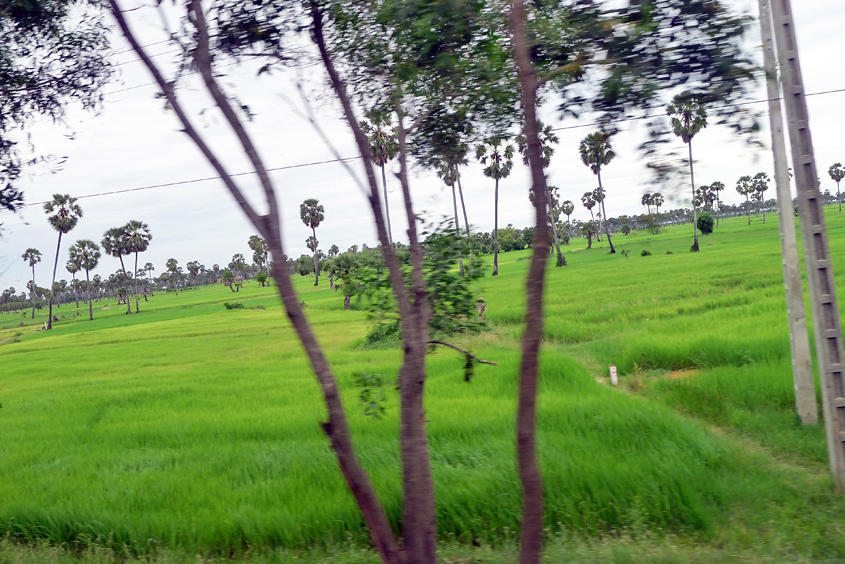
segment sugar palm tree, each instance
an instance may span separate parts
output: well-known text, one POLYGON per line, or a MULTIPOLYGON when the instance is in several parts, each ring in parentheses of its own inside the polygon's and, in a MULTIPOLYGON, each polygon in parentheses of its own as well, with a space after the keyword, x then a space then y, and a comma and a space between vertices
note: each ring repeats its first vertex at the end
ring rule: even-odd
MULTIPOLYGON (((604 204, 604 196, 605 192, 602 185, 601 174, 601 168, 610 163, 615 156, 615 152, 611 148, 609 140, 612 134, 607 132, 601 131, 589 134, 579 143, 579 153, 583 164, 589 168, 598 177, 599 187, 595 192, 593 198, 597 203, 601 203, 602 215, 605 219, 607 216, 604 204), (596 198, 597 194, 601 199, 596 198)), ((611 254, 616 253, 605 221, 604 226, 610 249, 611 254)))
POLYGON ((91 240, 79 240, 69 249, 70 260, 81 269, 84 269, 86 273, 86 294, 89 305, 89 321, 93 321, 93 308, 90 290, 91 286, 90 275, 90 271, 97 267, 100 256, 100 251, 98 246, 91 240))
MULTIPOLYGON (((551 125, 538 121, 538 138, 542 160, 543 168, 550 166, 551 160, 555 150, 553 145, 559 143, 559 137, 555 134, 551 125)), ((546 199, 547 203, 547 213, 552 229, 557 257, 557 266, 565 266, 566 262, 561 252, 557 230, 556 221, 553 217, 554 213, 553 197, 551 192, 551 188, 547 187, 546 199)), ((518 150, 523 156, 523 162, 526 166, 529 164, 527 152, 527 140, 525 135, 519 135, 516 139, 518 150)), ((533 186, 531 192, 533 195, 533 186)))
POLYGON ((746 196, 748 224, 749 226, 751 225, 750 214, 750 196, 754 191, 753 181, 749 175, 742 176, 737 182, 736 191, 741 195, 746 196))
POLYGON ((374 109, 365 112, 365 120, 361 122, 361 127, 370 147, 373 163, 381 169, 385 210, 389 242, 393 244, 389 209, 388 193, 386 187, 385 164, 398 155, 398 143, 395 131, 391 126, 390 114, 386 111, 374 109))
POLYGON ((33 248, 29 248, 23 253, 22 257, 28 264, 32 270, 31 290, 32 312, 31 319, 34 319, 35 307, 35 297, 36 291, 35 274, 34 265, 41 261, 42 256, 39 250, 33 248))
POLYGON ((134 266, 135 278, 135 287, 136 313, 139 313, 139 293, 137 272, 138 270, 138 254, 147 250, 152 238, 149 228, 147 224, 136 220, 130 220, 124 227, 127 247, 127 251, 135 254, 135 262, 134 266))
POLYGON ((476 158, 485 166, 482 171, 484 175, 495 180, 494 204, 494 229, 493 233, 494 257, 493 276, 498 276, 498 203, 499 181, 510 175, 513 165, 514 148, 504 136, 494 136, 484 141, 476 150, 476 158))
POLYGON ((300 217, 303 223, 312 229, 312 234, 314 242, 314 249, 312 250, 314 263, 315 277, 315 282, 314 286, 318 286, 319 277, 318 264, 318 259, 316 250, 316 246, 318 242, 316 236, 316 229, 324 219, 324 207, 315 199, 307 199, 300 205, 300 217))
MULTIPOLYGON (((585 192, 581 199, 582 204, 591 214, 591 221, 595 222, 595 217, 592 210, 595 206, 597 202, 595 201, 593 192, 585 192)), ((600 241, 600 233, 597 231, 595 232, 597 241, 600 241)))
MULTIPOLYGON (((130 254, 129 245, 127 238, 127 233, 124 227, 115 227, 106 231, 101 242, 104 252, 109 255, 117 258, 120 260, 124 283, 128 278, 122 256, 130 254)), ((132 314, 131 305, 127 299, 127 314, 132 314)))
MULTIPOLYGON (((55 284, 55 280, 62 235, 67 233, 73 229, 83 214, 81 208, 76 203, 76 198, 73 198, 66 194, 54 194, 53 199, 44 204, 44 210, 48 217, 48 221, 53 228, 59 233, 55 260, 51 285, 51 290, 55 284)), ((50 292, 47 329, 52 329, 52 318, 53 292, 50 292)))
POLYGON ((648 215, 651 215, 650 208, 650 207, 652 203, 652 197, 651 193, 644 193, 641 199, 641 204, 647 207, 647 211, 648 215))
MULTIPOLYGON (((455 186, 458 174, 457 167, 454 163, 446 161, 440 164, 436 172, 437 176, 451 189, 453 200, 454 218, 454 222, 456 233, 460 233, 460 226, 457 207, 457 200, 455 186)), ((463 265, 462 255, 459 259, 459 273, 460 277, 464 278, 464 263, 463 265)))
POLYGON ((835 163, 830 167, 828 172, 832 180, 836 181, 837 189, 837 200, 839 203, 839 212, 843 211, 842 210, 842 203, 840 193, 840 182, 845 176, 845 170, 841 163, 835 163))
MULTIPOLYGON (((752 186, 754 191, 757 195, 758 202, 765 202, 764 196, 764 192, 768 189, 769 179, 768 175, 764 172, 760 172, 755 175, 752 180, 752 186)), ((765 224, 765 204, 763 207, 763 224, 765 224)), ((759 210, 759 203, 758 208, 759 210)))
POLYGON ((572 237, 572 228, 571 223, 570 216, 574 211, 574 205, 572 201, 566 199, 561 205, 561 210, 563 214, 567 216, 567 221, 568 233, 570 241, 572 237))
POLYGON ((79 265, 74 262, 74 261, 69 259, 66 265, 66 269, 72 276, 72 286, 74 290, 76 306, 78 310, 79 307, 78 293, 75 275, 80 269, 79 265))
MULTIPOLYGON (((695 135, 707 126, 706 112, 702 104, 691 93, 683 93, 675 96, 666 109, 667 115, 671 117, 672 131, 688 145, 690 175, 693 198, 695 201, 695 191, 694 174, 691 142, 695 135)), ((699 251, 697 220, 697 209, 693 200, 693 219, 694 241, 691 251, 699 251)))
POLYGON ((719 193, 725 189, 725 187, 723 183, 719 181, 714 181, 710 186, 710 190, 715 196, 717 213, 716 214, 716 226, 718 229, 719 223, 719 218, 721 206, 720 198, 719 193))

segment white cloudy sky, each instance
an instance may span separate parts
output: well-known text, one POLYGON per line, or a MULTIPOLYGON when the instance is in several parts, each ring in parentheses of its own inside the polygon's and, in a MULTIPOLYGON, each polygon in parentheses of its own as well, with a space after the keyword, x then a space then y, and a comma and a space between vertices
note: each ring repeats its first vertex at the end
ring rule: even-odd
MULTIPOLYGON (((15 286, 20 292, 31 275, 20 255, 30 246, 40 249, 45 260, 35 268, 39 285, 47 286, 56 247, 56 233, 50 229, 40 204, 56 192, 78 197, 85 216, 63 242, 57 278, 70 278, 64 268, 69 244, 84 237, 99 242, 105 230, 136 218, 149 224, 154 240, 141 260, 153 263, 160 273, 167 258, 176 258, 181 265, 196 259, 208 267, 227 264, 235 252, 251 257, 246 241, 254 231, 218 179, 109 195, 98 194, 216 176, 178 126, 175 116, 157 99, 147 71, 131 52, 118 55, 120 78, 108 87, 104 109, 96 116, 73 109, 64 127, 41 120, 28 129, 38 152, 68 157, 62 167, 33 171, 22 182, 28 205, 17 214, 3 213, 0 246, 0 287, 15 286)), ((326 219, 317 234, 323 248, 377 243, 369 209, 358 188, 339 164, 331 163, 272 172, 283 209, 283 236, 289 257, 308 252, 304 243, 310 231, 299 221, 298 208, 303 199, 315 197, 324 205, 326 219)), ((229 67, 227 80, 257 116, 249 126, 268 167, 286 167, 329 160, 333 155, 311 126, 293 113, 284 95, 292 92, 289 78, 279 74, 255 79, 255 68, 229 67)), ((845 4, 840 0, 793 0, 806 92, 811 94, 845 89, 845 4)), ((741 175, 773 170, 770 153, 750 148, 721 127, 711 126, 695 137, 696 182, 700 185, 719 180, 727 185, 724 200, 737 204, 742 198, 731 189, 741 175)), ((650 177, 635 149, 644 136, 634 123, 613 139, 617 157, 602 173, 608 196, 608 215, 644 213, 640 196, 653 188, 645 183, 650 177)), ((549 171, 550 183, 559 187, 563 198, 576 202, 575 219, 589 214, 579 203, 581 194, 596 187, 594 177, 578 158, 577 142, 593 129, 573 119, 559 121, 552 107, 545 109, 544 118, 559 127, 560 144, 549 171)), ((845 142, 842 138, 845 91, 808 97, 812 134, 823 188, 836 188, 825 172, 833 162, 845 162, 845 142)), ((249 170, 229 131, 215 110, 199 113, 212 105, 196 84, 181 92, 208 141, 224 153, 230 172, 249 170)), ((462 176, 470 223, 484 231, 493 229, 493 186, 475 162, 465 169, 462 176)), ((520 166, 500 186, 500 225, 528 226, 534 223, 527 196, 528 172, 520 166)), ((416 170, 411 180, 415 207, 435 218, 451 213, 451 196, 431 173, 416 170)), ((341 155, 355 156, 352 138, 329 103, 317 107, 318 118, 341 155)), ((152 13, 132 12, 130 19, 147 44, 156 41, 158 20, 152 13)), ((389 177, 391 214, 395 239, 405 239, 398 182, 389 177)), ((104 276, 120 268, 117 259, 104 257, 97 272, 104 276)), ((687 194, 687 185, 664 187, 663 193, 687 194)), ((756 3, 745 0, 736 4, 756 16, 756 3)), ((172 48, 162 44, 150 47, 152 53, 168 53, 172 48)), ((752 98, 765 99, 763 83, 752 98)), ((154 60, 166 65, 171 56, 164 54, 154 60)), ((124 39, 114 40, 118 51, 126 47, 124 39)), ((244 187, 254 189, 249 180, 242 178, 244 187)), ((768 144, 768 127, 760 137, 768 144)))

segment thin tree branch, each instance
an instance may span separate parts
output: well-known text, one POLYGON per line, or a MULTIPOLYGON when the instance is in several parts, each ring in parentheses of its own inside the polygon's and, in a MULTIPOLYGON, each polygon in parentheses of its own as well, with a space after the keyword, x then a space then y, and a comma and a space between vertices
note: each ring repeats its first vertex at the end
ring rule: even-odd
POLYGON ((491 365, 498 366, 498 363, 482 359, 465 350, 458 346, 448 342, 440 340, 431 339, 426 342, 430 345, 440 345, 448 347, 453 349, 471 358, 478 363, 491 365))

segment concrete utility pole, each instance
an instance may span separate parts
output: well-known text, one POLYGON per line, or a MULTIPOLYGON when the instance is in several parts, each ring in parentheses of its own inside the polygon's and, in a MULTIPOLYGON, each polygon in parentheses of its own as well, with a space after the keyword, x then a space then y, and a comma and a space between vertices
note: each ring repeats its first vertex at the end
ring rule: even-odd
POLYGON ((764 64, 766 75, 768 102, 778 206, 785 286, 790 335, 795 396, 797 412, 803 424, 816 424, 818 420, 818 410, 811 357, 795 225, 789 181, 782 117, 771 26, 772 22, 769 0, 759 0, 761 36, 763 41, 764 64))
POLYGON ((776 44, 782 71, 782 81, 799 202, 800 215, 812 309, 818 364, 819 362, 824 417, 830 464, 839 491, 845 490, 845 378, 844 369, 845 353, 823 207, 823 198, 819 190, 807 109, 799 61, 790 0, 774 0, 772 5, 776 44))

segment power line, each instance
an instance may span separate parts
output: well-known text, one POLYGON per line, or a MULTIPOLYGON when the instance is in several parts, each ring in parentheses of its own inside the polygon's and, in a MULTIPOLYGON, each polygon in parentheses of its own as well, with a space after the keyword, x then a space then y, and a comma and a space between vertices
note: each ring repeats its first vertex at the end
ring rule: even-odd
MULTIPOLYGON (((172 182, 98 193, 77 196, 77 199, 89 198, 141 191, 152 189, 219 180, 219 176, 206 177, 172 182)), ((345 158, 311 162, 268 168, 267 172, 271 172, 295 169, 341 162, 353 161, 362 157, 345 157, 345 158)), ((602 125, 601 121, 587 124, 581 124, 556 128, 555 131, 565 130, 602 125)), ((609 123, 618 123, 643 119, 656 116, 656 114, 642 116, 636 116, 615 120, 609 123)), ((805 94, 806 97, 845 92, 845 88, 805 94)), ((740 103, 736 105, 747 105, 768 102, 768 98, 740 103)), ((254 171, 231 173, 232 178, 255 174, 254 171)), ((46 204, 46 201, 23 204, 21 207, 26 207, 46 204)), ((123 89, 128 90, 148 85, 144 84, 123 89)))

